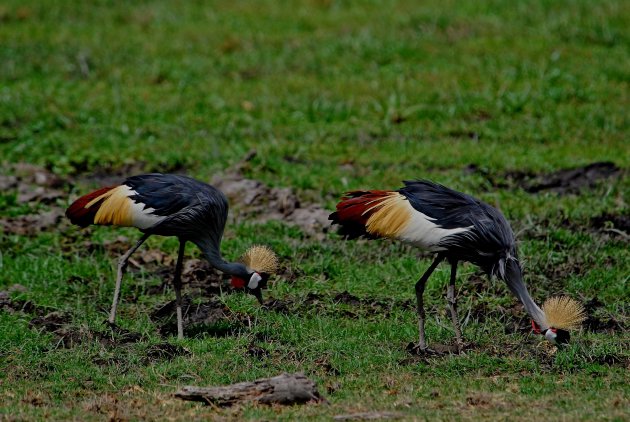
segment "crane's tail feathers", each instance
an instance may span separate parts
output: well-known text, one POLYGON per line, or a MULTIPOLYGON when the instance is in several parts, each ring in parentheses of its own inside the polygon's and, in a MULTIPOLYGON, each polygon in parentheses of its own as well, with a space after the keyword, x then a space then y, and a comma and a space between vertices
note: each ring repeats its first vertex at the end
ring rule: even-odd
POLYGON ((82 227, 86 227, 91 224, 129 226, 132 222, 131 201, 128 196, 129 192, 129 187, 125 185, 119 185, 102 188, 79 198, 66 209, 66 215, 72 223, 82 227))
POLYGON ((374 191, 356 191, 348 192, 336 206, 336 212, 330 214, 329 218, 333 223, 341 226, 338 233, 351 239, 363 236, 371 238, 382 237, 395 237, 406 228, 411 218, 410 206, 405 197, 398 192, 392 191, 372 190, 374 191))
POLYGON ((259 273, 274 274, 278 270, 279 262, 277 257, 273 250, 267 246, 263 245, 253 245, 241 256, 240 260, 246 267, 259 273))
POLYGON ((584 307, 580 303, 573 299, 565 296, 561 297, 558 297, 553 297, 546 300, 542 307, 546 319, 549 326, 565 330, 570 330, 579 328, 582 322, 587 318, 584 307))

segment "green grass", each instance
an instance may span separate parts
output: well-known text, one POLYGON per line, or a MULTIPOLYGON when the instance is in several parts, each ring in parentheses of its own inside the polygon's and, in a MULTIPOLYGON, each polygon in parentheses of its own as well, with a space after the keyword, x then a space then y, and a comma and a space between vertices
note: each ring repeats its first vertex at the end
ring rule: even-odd
MULTIPOLYGON (((98 181, 82 177, 96 171, 182 171, 204 180, 230 168, 254 148, 258 154, 243 167, 244 175, 273 186, 294 188, 302 200, 333 208, 341 192, 355 188, 397 188, 403 179, 426 177, 475 195, 501 208, 518 232, 527 281, 537 301, 562 292, 584 301, 599 300, 595 316, 603 321, 614 317, 620 325, 612 333, 582 331, 568 348, 551 355, 531 333, 521 309, 509 314, 516 301, 500 281, 485 281, 479 286, 475 267, 463 266, 458 283, 462 315, 471 312, 464 335, 475 347, 463 355, 416 360, 404 350, 417 334, 412 285, 429 264, 430 257, 406 246, 386 242, 345 242, 332 233, 320 241, 280 222, 259 224, 231 219, 223 244, 224 254, 233 260, 252 243, 270 243, 297 278, 277 277, 266 296, 295 303, 288 314, 260 309, 251 296, 225 295, 221 298, 233 314, 249 316, 251 323, 204 330, 180 342, 159 335, 149 313, 174 297, 173 292, 148 294, 163 278, 156 265, 134 270, 125 280, 118 324, 144 336, 140 342, 104 344, 94 339, 64 349, 52 333, 28 325, 37 315, 55 311, 68 314, 70 329, 89 334, 103 331, 113 289, 116 255, 95 246, 124 234, 132 243, 137 231, 106 228, 82 230, 63 224, 33 236, 0 233, 0 291, 11 291, 11 300, 31 302, 25 311, 0 311, 0 419, 161 419, 228 418, 271 419, 326 418, 356 411, 399 411, 409 419, 628 419, 628 309, 630 262, 627 237, 592 226, 591 219, 604 214, 628 216, 630 149, 627 145, 629 129, 630 5, 622 1, 425 1, 348 1, 168 2, 42 2, 9 0, 0 5, 0 158, 5 174, 12 175, 11 163, 26 162, 44 166, 66 180, 77 181, 74 189, 51 205, 19 202, 14 188, 0 192, 1 221, 66 205, 76 194, 96 187, 98 181), (175 400, 171 394, 183 384, 219 385, 282 373, 301 370, 316 381, 330 404, 289 407, 221 409, 175 400), (575 194, 527 193, 509 180, 514 172, 542 173, 607 160, 622 168, 621 174, 575 194), (391 305, 388 311, 338 304, 331 297, 345 290, 361 298, 373 298, 391 305), (185 347, 191 353, 168 359, 147 359, 149 348, 165 341, 185 347), (262 358, 248 355, 251 344, 268 351, 262 358), (307 304, 308 293, 325 295, 316 306, 307 304), (505 186, 495 187, 484 174, 505 186)), ((449 269, 440 267, 426 288, 429 342, 449 343, 453 337, 443 301, 449 269)), ((174 257, 178 244, 172 239, 151 238, 146 249, 161 249, 174 257)), ((191 245, 186 256, 200 256, 191 245)))

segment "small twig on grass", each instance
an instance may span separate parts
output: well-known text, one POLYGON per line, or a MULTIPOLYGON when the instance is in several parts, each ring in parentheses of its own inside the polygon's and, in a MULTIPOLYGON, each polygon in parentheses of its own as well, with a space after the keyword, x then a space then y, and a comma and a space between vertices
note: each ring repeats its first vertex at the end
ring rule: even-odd
POLYGON ((625 239, 630 239, 630 235, 623 231, 618 229, 612 228, 606 228, 602 230, 605 231, 615 233, 621 236, 625 239))

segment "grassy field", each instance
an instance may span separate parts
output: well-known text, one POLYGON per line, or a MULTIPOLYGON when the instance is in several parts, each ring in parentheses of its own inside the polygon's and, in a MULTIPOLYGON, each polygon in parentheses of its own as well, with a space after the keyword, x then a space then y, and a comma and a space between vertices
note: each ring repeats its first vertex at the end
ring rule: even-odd
MULTIPOLYGON (((232 2, 106 1, 79 2, 7 0, 0 5, 0 411, 0 420, 54 419, 101 420, 202 419, 327 420, 336 415, 363 412, 391 412, 403 419, 630 420, 630 359, 629 146, 630 3, 622 1, 340 1, 328 0, 232 2), (405 349, 417 336, 412 286, 431 261, 430 254, 387 241, 345 241, 331 231, 315 230, 278 217, 276 192, 287 187, 297 207, 332 210, 342 191, 359 188, 393 189, 412 178, 428 178, 472 194, 502 209, 517 232, 528 285, 538 303, 554 294, 567 294, 587 304, 589 318, 570 346, 557 351, 529 332, 529 319, 504 284, 465 264, 460 271, 458 290, 469 348, 462 354, 428 357, 414 356, 405 349), (261 308, 253 297, 231 292, 228 280, 202 264, 198 249, 188 246, 185 294, 206 322, 188 325, 184 342, 173 336, 174 321, 158 311, 175 298, 170 283, 178 244, 175 239, 151 238, 135 259, 124 282, 117 333, 103 325, 110 305, 118 255, 136 241, 138 231, 100 227, 82 230, 70 225, 59 213, 81 193, 144 171, 182 172, 206 181, 229 177, 261 182, 258 209, 235 196, 222 253, 233 261, 252 243, 267 243, 279 253, 283 268, 266 293, 266 306, 261 308), (182 385, 220 385, 301 370, 316 382, 329 403, 280 408, 249 406, 222 409, 175 399, 172 394, 182 385)), ((450 270, 442 265, 427 286, 429 343, 450 344, 453 336, 444 298, 450 270)))

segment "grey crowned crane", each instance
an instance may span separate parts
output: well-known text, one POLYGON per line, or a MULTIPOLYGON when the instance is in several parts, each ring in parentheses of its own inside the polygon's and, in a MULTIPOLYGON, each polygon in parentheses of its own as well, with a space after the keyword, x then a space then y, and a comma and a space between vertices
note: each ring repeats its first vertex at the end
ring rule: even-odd
POLYGON ((467 261, 479 266, 490 277, 495 276, 506 282, 511 292, 521 301, 531 318, 534 331, 553 343, 566 343, 570 340, 569 329, 577 328, 584 319, 584 311, 580 304, 567 297, 549 299, 541 309, 531 297, 524 282, 513 231, 503 215, 495 208, 471 196, 426 180, 404 181, 404 187, 395 191, 379 190, 355 191, 346 193, 329 218, 333 223, 340 225, 339 233, 348 237, 389 238, 396 239, 436 253, 435 259, 415 285, 417 302, 419 337, 417 348, 421 351, 428 350, 425 334, 425 311, 423 301, 423 293, 427 281, 438 265, 445 260, 451 265, 450 280, 447 291, 447 300, 459 350, 463 344, 457 309, 455 286, 458 262, 467 261))
POLYGON ((138 242, 121 257, 119 261, 113 301, 109 319, 109 324, 114 324, 122 279, 130 257, 151 235, 174 236, 180 240, 179 249, 173 282, 176 298, 178 338, 183 339, 183 322, 181 302, 181 276, 185 243, 191 242, 198 246, 213 267, 232 276, 232 286, 244 289, 255 296, 262 305, 263 300, 261 289, 266 287, 268 277, 277 270, 277 256, 266 246, 252 246, 241 258, 240 262, 227 262, 221 257, 220 246, 228 213, 228 203, 224 194, 212 186, 186 176, 154 173, 129 177, 120 185, 101 188, 78 199, 65 211, 72 223, 84 227, 92 224, 137 227, 143 234, 138 242))

